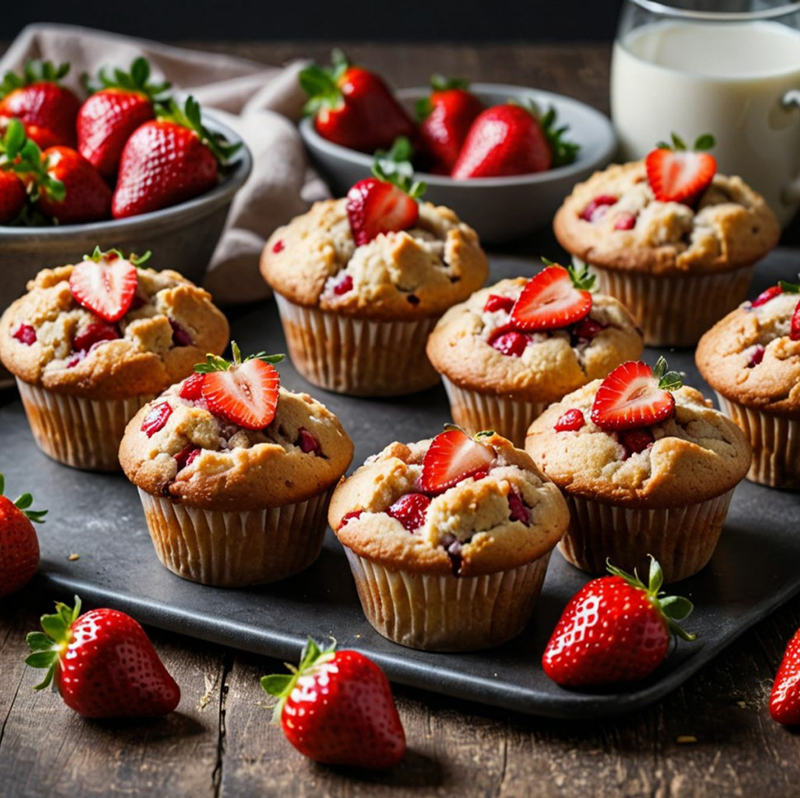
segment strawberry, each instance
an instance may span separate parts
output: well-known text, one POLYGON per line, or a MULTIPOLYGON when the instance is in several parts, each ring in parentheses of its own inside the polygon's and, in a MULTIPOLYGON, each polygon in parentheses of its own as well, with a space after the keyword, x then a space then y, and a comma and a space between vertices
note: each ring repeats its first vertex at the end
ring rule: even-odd
POLYGON ((657 200, 664 202, 678 202, 691 205, 704 193, 711 183, 717 170, 717 163, 713 156, 704 151, 714 146, 716 140, 710 135, 700 136, 696 141, 693 150, 687 150, 685 143, 673 132, 671 145, 663 142, 658 144, 657 148, 649 153, 646 159, 646 168, 649 182, 657 200))
POLYGON ((121 336, 119 327, 115 324, 110 324, 102 321, 90 323, 78 331, 73 340, 73 349, 76 351, 87 351, 91 350, 93 346, 100 343, 119 339, 121 336))
POLYGON ((5 171, 0 167, 0 225, 6 225, 19 217, 26 205, 27 195, 24 183, 14 172, 5 171))
POLYGON ((595 277, 589 274, 585 266, 581 272, 576 271, 572 266, 565 268, 558 265, 549 265, 526 283, 510 314, 511 322, 517 329, 529 331, 558 329, 575 323, 585 318, 590 313, 592 306, 592 299, 590 291, 593 287, 595 277))
POLYGON ((399 139, 388 153, 377 153, 372 171, 374 176, 359 181, 351 187, 347 194, 346 209, 350 226, 356 245, 361 246, 373 240, 377 235, 409 229, 415 225, 419 216, 419 206, 418 199, 426 189, 425 183, 413 182, 413 170, 404 155, 410 155, 410 144, 407 139, 399 139))
POLYGON ((501 295, 495 295, 493 294, 488 296, 483 309, 484 312, 489 313, 501 311, 510 312, 514 305, 515 301, 513 297, 501 295))
POLYGON ((412 532, 424 524, 428 507, 431 502, 430 498, 426 495, 422 493, 409 493, 401 497, 390 506, 386 513, 401 522, 407 530, 412 532))
POLYGON ((461 79, 447 79, 440 75, 433 75, 430 81, 433 91, 430 95, 418 101, 416 105, 417 117, 419 121, 419 141, 421 150, 429 159, 433 173, 449 175, 455 164, 469 132, 471 125, 484 108, 483 104, 475 95, 468 91, 469 82, 461 79))
POLYGON ((44 632, 32 632, 26 638, 32 652, 25 661, 31 667, 48 669, 45 678, 35 689, 40 690, 53 683, 67 706, 86 718, 157 717, 173 712, 180 700, 180 689, 163 665, 142 627, 130 616, 112 609, 98 609, 80 615, 81 601, 76 595, 74 609, 58 602, 55 614, 43 616, 41 620, 44 632))
POLYGON ((604 431, 637 429, 651 426, 667 419, 674 413, 675 401, 671 392, 681 387, 681 378, 676 372, 668 371, 665 359, 660 356, 654 369, 641 361, 628 361, 615 368, 605 379, 596 393, 591 412, 591 420, 604 431))
POLYGON ((388 148, 398 136, 413 137, 415 133, 414 123, 381 78, 374 73, 362 68, 351 66, 341 51, 333 50, 332 67, 325 69, 313 64, 299 73, 299 84, 309 97, 304 113, 314 116, 315 129, 322 137, 339 145, 364 152, 371 153, 380 148, 388 148))
POLYGON ((81 106, 77 118, 78 150, 98 171, 105 179, 113 179, 116 175, 124 146, 134 131, 142 124, 155 118, 155 101, 170 87, 169 83, 153 84, 148 82, 150 75, 150 64, 144 57, 133 60, 129 73, 117 68, 111 77, 102 69, 99 75, 100 87, 81 106))
POLYGON ((763 305, 770 301, 774 298, 782 294, 783 290, 782 286, 779 284, 768 288, 759 294, 751 303, 751 307, 758 307, 763 305))
POLYGON ((127 259, 117 250, 103 252, 97 247, 91 256, 84 256, 84 260, 73 268, 69 281, 70 291, 77 302, 107 322, 114 323, 120 320, 129 310, 138 286, 137 268, 149 255, 127 259))
POLYGON ((555 432, 576 431, 582 428, 585 424, 585 419, 583 413, 578 409, 574 408, 566 411, 558 418, 554 427, 555 432))
POLYGON ((202 388, 205 377, 203 373, 195 373, 184 380, 179 391, 179 395, 183 398, 190 401, 199 401, 202 397, 202 388))
POLYGON ((515 330, 504 328, 500 328, 492 334, 488 340, 489 345, 506 356, 521 357, 525 351, 531 339, 526 335, 515 330))
POLYGON ((112 216, 117 219, 151 212, 186 201, 213 188, 218 183, 220 166, 225 165, 240 146, 225 143, 203 126, 200 106, 193 97, 188 97, 183 111, 172 101, 166 110, 159 110, 157 120, 145 122, 136 129, 125 144, 120 160, 118 179, 112 202, 112 216))
POLYGON ((59 145, 74 147, 76 143, 75 124, 80 102, 73 92, 58 83, 71 69, 66 63, 56 67, 49 61, 30 60, 25 64, 23 76, 8 71, 0 85, 0 124, 12 118, 17 118, 24 124, 27 136, 43 149, 59 145))
POLYGON ((608 569, 611 575, 591 580, 573 596, 565 608, 546 647, 542 662, 545 673, 559 685, 567 687, 600 687, 639 680, 653 672, 667 656, 672 635, 692 642, 697 636, 686 632, 676 623, 689 616, 693 608, 691 602, 683 597, 665 596, 661 589, 664 572, 652 556, 648 585, 643 584, 636 574, 632 576, 610 565, 608 569))
POLYGON ((247 357, 243 362, 239 348, 235 341, 231 345, 234 359, 233 364, 221 357, 209 354, 206 363, 195 366, 195 372, 205 374, 202 384, 202 397, 206 402, 211 412, 247 429, 262 429, 268 426, 274 418, 279 397, 280 377, 273 365, 284 359, 283 355, 267 355, 263 352, 247 357))
POLYGON ((533 104, 527 107, 510 103, 492 107, 481 112, 473 122, 458 158, 451 171, 451 177, 457 180, 485 177, 495 177, 527 174, 540 172, 574 162, 579 146, 562 139, 567 127, 555 128, 556 112, 552 108, 541 116, 533 104))
POLYGON ((495 453, 493 448, 480 442, 480 438, 490 436, 492 432, 482 432, 472 437, 459 427, 452 425, 445 425, 445 430, 433 439, 423 461, 420 485, 423 491, 433 494, 440 493, 469 477, 488 470, 495 460, 495 453))
POLYGON ((44 170, 53 183, 43 187, 37 202, 38 208, 45 214, 55 219, 62 224, 74 224, 105 220, 110 217, 111 199, 111 191, 101 176, 87 160, 77 151, 65 146, 55 146, 45 150, 43 154, 44 170))
POLYGON ((800 724, 800 630, 797 631, 788 644, 774 682, 769 701, 769 711, 774 720, 784 725, 793 726, 800 724))
POLYGON ((39 562, 39 546, 36 533, 31 522, 43 523, 47 510, 39 511, 30 510, 33 500, 31 494, 25 493, 13 502, 4 496, 4 477, 0 472, 0 598, 15 592, 25 586, 37 571, 39 562))
POLYGON ((800 341, 800 303, 799 301, 795 308, 791 320, 789 339, 793 341, 800 341))
POLYGON ((393 699, 389 682, 379 667, 364 655, 352 650, 335 650, 335 643, 322 651, 310 638, 302 653, 299 668, 288 666, 292 673, 266 676, 261 679, 262 689, 278 699, 273 716, 274 722, 279 722, 287 739, 298 751, 316 762, 372 769, 394 768, 403 758, 406 750, 405 733, 393 699))
POLYGON ((141 426, 141 431, 149 438, 164 428, 172 413, 174 408, 166 401, 153 405, 145 416, 141 426))

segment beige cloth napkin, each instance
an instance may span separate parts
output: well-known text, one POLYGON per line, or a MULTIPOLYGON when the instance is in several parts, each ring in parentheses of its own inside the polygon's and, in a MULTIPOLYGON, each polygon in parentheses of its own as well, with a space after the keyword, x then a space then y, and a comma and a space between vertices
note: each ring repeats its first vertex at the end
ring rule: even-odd
POLYGON ((300 116, 304 97, 296 78, 304 63, 300 61, 279 68, 225 55, 185 49, 70 25, 38 24, 25 27, 0 61, 0 74, 20 68, 29 57, 73 64, 66 83, 76 90, 82 73, 94 74, 103 66, 128 68, 134 58, 143 54, 150 62, 154 78, 171 82, 175 89, 193 94, 203 106, 221 111, 220 116, 245 140, 253 155, 254 167, 250 178, 234 200, 222 238, 210 262, 205 285, 220 303, 250 302, 268 296, 268 289, 258 273, 258 257, 270 232, 305 210, 309 201, 325 195, 326 189, 309 169, 302 142, 293 121, 300 116))

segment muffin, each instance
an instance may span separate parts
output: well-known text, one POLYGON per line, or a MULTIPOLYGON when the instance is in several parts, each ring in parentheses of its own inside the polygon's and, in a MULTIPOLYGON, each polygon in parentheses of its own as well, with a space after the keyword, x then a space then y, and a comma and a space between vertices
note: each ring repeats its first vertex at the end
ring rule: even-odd
POLYGON ((550 266, 531 279, 506 279, 473 295, 469 300, 450 309, 439 322, 428 340, 427 355, 437 371, 442 374, 454 421, 472 433, 491 428, 522 448, 530 422, 553 402, 590 381, 607 375, 618 364, 641 355, 644 343, 629 313, 617 300, 601 294, 591 295, 585 289, 593 281, 557 266, 550 266), (565 301, 551 313, 553 292, 558 290, 565 301), (564 316, 565 305, 572 314, 564 316), (579 287, 573 286, 570 275, 579 287))
POLYGON ((800 287, 782 283, 768 289, 752 302, 746 302, 723 319, 701 338, 696 353, 696 361, 701 374, 715 391, 722 411, 739 425, 753 447, 754 457, 748 476, 751 481, 778 488, 800 489, 800 298, 797 292, 800 287))
POLYGON ((559 242, 573 257, 591 265, 599 279, 600 290, 622 301, 643 330, 646 345, 686 346, 695 344, 704 331, 746 298, 755 263, 775 246, 781 233, 778 219, 762 198, 739 178, 715 175, 697 192, 683 201, 667 200, 671 194, 653 190, 645 161, 611 166, 575 187, 554 218, 554 231, 559 242))
POLYGON ((654 372, 642 361, 622 364, 603 381, 595 381, 570 394, 544 412, 530 427, 525 447, 537 466, 562 489, 570 509, 571 521, 559 548, 566 559, 578 568, 593 573, 605 572, 606 561, 629 572, 646 573, 650 554, 662 565, 666 581, 673 582, 693 575, 707 564, 718 542, 735 486, 743 479, 750 465, 751 449, 740 428, 719 412, 695 389, 682 386, 675 372, 665 373, 663 358, 654 372))
POLYGON ((234 343, 234 364, 212 356, 194 375, 164 392, 158 399, 142 408, 129 424, 120 447, 120 460, 125 474, 138 489, 150 533, 160 561, 172 572, 189 580, 217 586, 235 586, 273 582, 305 569, 318 557, 326 527, 326 513, 331 493, 352 459, 353 444, 335 415, 307 394, 290 392, 281 387, 278 373, 263 353, 242 362, 234 343))
POLYGON ((229 326, 224 316, 212 303, 210 294, 173 271, 159 271, 136 267, 137 258, 126 259, 117 251, 97 252, 80 264, 43 270, 28 285, 28 293, 10 305, 0 320, 0 361, 14 374, 34 437, 43 452, 61 463, 78 468, 102 471, 119 470, 118 449, 127 423, 142 406, 167 387, 190 374, 196 362, 208 352, 221 353, 228 342, 229 326))
POLYGON ((413 202, 415 219, 406 228, 372 235, 361 230, 350 199, 317 202, 310 211, 276 231, 266 245, 261 261, 261 272, 275 293, 291 359, 300 373, 313 384, 335 392, 367 396, 388 396, 408 394, 433 386, 440 378, 425 356, 425 343, 440 316, 451 306, 462 301, 483 285, 488 276, 488 264, 476 233, 447 208, 413 202))
POLYGON ((328 520, 346 551, 366 617, 379 633, 397 643, 417 649, 444 651, 476 650, 498 645, 518 635, 529 619, 541 588, 552 549, 566 529, 569 513, 557 487, 543 477, 525 453, 494 432, 472 438, 454 426, 433 439, 410 444, 393 443, 366 463, 335 489, 328 520))

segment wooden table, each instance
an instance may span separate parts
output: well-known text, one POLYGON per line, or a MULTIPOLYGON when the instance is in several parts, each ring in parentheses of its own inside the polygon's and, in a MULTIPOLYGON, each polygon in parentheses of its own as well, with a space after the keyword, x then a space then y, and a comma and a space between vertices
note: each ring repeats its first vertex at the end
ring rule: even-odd
MULTIPOLYGON (((683 687, 656 706, 623 718, 600 723, 569 723, 519 716, 404 688, 394 691, 410 745, 406 761, 390 774, 364 775, 315 765, 294 752, 270 718, 257 678, 281 667, 275 662, 151 629, 152 640, 184 692, 178 713, 154 723, 86 722, 67 709, 56 695, 32 693, 38 673, 24 667, 25 635, 51 605, 49 597, 28 592, 0 600, 0 796, 170 796, 428 796, 603 796, 800 795, 800 739, 772 722, 764 705, 786 641, 800 624, 800 598, 749 633, 683 687)), ((354 58, 382 70, 397 86, 422 84, 432 71, 560 91, 607 111, 608 47, 501 45, 497 46, 354 45, 347 48, 354 58)), ((212 47, 276 64, 302 54, 324 59, 330 45, 216 45, 212 47)), ((799 240, 796 224, 790 240, 799 240)))

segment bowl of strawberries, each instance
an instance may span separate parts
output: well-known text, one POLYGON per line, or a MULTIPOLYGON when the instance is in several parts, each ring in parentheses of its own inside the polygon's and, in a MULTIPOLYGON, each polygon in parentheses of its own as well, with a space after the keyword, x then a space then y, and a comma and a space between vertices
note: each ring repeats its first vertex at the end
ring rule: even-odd
POLYGON ((157 251, 159 260, 199 283, 221 234, 233 196, 244 183, 251 169, 251 156, 238 135, 189 97, 180 104, 168 93, 169 85, 151 82, 148 61, 138 57, 128 70, 101 71, 95 82, 85 78, 86 98, 61 84, 70 66, 30 61, 22 74, 7 73, 0 84, 0 308, 22 293, 28 280, 44 267, 76 262, 97 246, 138 252, 157 251))
POLYGON ((549 224, 557 208, 575 184, 609 163, 618 145, 609 119, 583 103, 561 95, 518 86, 475 83, 432 76, 430 87, 404 89, 394 93, 378 74, 350 64, 340 52, 335 52, 331 68, 310 65, 300 74, 300 83, 309 99, 299 128, 311 158, 337 196, 345 194, 354 183, 370 175, 375 156, 410 157, 417 179, 426 184, 425 200, 452 208, 461 218, 476 229, 484 241, 501 242, 519 238, 549 224))

